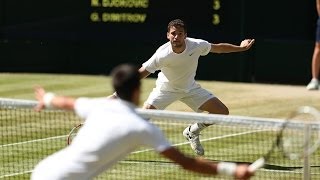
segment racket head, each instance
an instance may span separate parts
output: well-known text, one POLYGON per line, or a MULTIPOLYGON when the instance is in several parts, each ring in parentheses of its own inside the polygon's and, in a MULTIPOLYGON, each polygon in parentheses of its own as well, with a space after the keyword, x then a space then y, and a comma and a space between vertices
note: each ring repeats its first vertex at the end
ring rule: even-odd
POLYGON ((67 145, 70 145, 73 140, 73 139, 77 134, 79 130, 83 125, 83 123, 82 123, 75 125, 70 131, 67 137, 67 145))
POLYGON ((316 109, 312 107, 308 106, 302 106, 292 113, 287 119, 284 127, 283 128, 278 146, 282 151, 285 157, 291 160, 301 159, 307 155, 311 154, 319 148, 320 142, 320 112, 316 109))
POLYGON ((275 138, 272 140, 271 147, 262 157, 256 160, 256 161, 249 165, 249 171, 254 172, 259 169, 263 167, 271 162, 271 164, 276 163, 283 158, 289 160, 289 161, 303 158, 307 155, 309 155, 316 151, 320 145, 320 112, 316 109, 312 107, 306 106, 302 106, 304 107, 299 107, 296 111, 292 112, 288 118, 273 130, 276 134, 275 138), (311 127, 309 135, 305 136, 305 127, 311 127), (309 139, 309 145, 306 149, 306 138, 309 139))

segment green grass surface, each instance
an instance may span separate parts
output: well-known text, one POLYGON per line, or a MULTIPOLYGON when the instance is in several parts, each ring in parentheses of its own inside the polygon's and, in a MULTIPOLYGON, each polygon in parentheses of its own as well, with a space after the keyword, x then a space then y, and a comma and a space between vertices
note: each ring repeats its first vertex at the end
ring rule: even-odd
MULTIPOLYGON (((63 113, 57 115, 49 112, 36 113, 32 111, 21 111, 15 114, 11 111, 0 110, 0 155, 0 179, 29 179, 30 173, 36 163, 48 155, 66 146, 66 135, 79 120, 72 113, 67 116, 63 113)), ((208 81, 198 81, 202 86, 212 92, 228 106, 232 115, 237 115, 276 118, 285 118, 293 110, 300 106, 305 105, 320 107, 320 91, 307 91, 304 86, 265 84, 243 83, 208 81)), ((39 84, 48 90, 60 95, 97 97, 110 95, 113 91, 110 85, 110 78, 102 76, 35 74, 8 74, 2 73, 0 77, 0 97, 34 100, 33 87, 39 84)), ((206 153, 205 158, 215 161, 252 162, 268 150, 275 133, 268 131, 240 134, 244 132, 249 132, 253 130, 246 127, 226 127, 218 126, 211 126, 204 131, 201 137, 206 153), (236 134, 233 138, 223 138, 223 135, 236 134)), ((187 172, 152 151, 140 148, 109 171, 101 175, 99 179, 214 179, 211 177, 187 172)), ((302 161, 283 161, 282 157, 275 153, 273 163, 258 172, 254 179, 301 179, 302 161)), ((187 124, 186 122, 172 123, 169 127, 167 122, 163 123, 153 122, 159 125, 173 144, 182 151, 191 156, 195 156, 181 134, 187 124)), ((155 80, 150 78, 143 80, 143 88, 141 100, 141 105, 154 86, 155 80)), ((318 150, 313 156, 311 162, 313 166, 311 170, 313 174, 312 179, 320 178, 319 161, 320 154, 318 150)), ((185 105, 179 102, 169 105, 168 110, 192 111, 185 105)), ((227 178, 219 176, 215 179, 223 179, 227 178)))

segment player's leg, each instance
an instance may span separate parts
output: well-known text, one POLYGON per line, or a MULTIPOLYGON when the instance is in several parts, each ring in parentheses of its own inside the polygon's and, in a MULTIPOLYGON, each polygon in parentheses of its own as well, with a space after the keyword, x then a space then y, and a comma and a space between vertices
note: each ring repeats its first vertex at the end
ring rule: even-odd
MULTIPOLYGON (((181 101, 188 105, 192 109, 197 112, 206 111, 210 113, 223 114, 229 114, 229 111, 227 107, 216 97, 213 94, 206 90, 202 88, 198 88, 189 92, 188 95, 182 98, 181 101)), ((183 134, 187 140, 189 140, 191 146, 195 153, 199 155, 203 155, 204 154, 204 150, 200 142, 199 135, 201 131, 212 124, 199 123, 195 123, 193 124, 188 126, 183 132, 183 134)))
POLYGON ((313 54, 312 59, 312 79, 307 86, 307 89, 310 90, 315 90, 319 89, 319 78, 318 80, 320 65, 320 42, 316 42, 315 45, 313 54))
MULTIPOLYGON (((218 114, 229 115, 229 110, 217 97, 213 97, 205 102, 205 103, 201 105, 199 109, 202 111, 206 111, 210 114, 218 114)), ((200 123, 196 123, 190 128, 194 131, 200 131, 213 124, 200 123)))
POLYGON ((220 101, 217 97, 212 97, 212 98, 203 103, 199 108, 201 111, 206 111, 210 113, 211 114, 222 114, 227 115, 229 114, 229 110, 225 105, 225 104, 220 101))
POLYGON ((312 78, 310 82, 309 83, 306 88, 309 90, 315 90, 319 89, 319 79, 320 61, 320 19, 319 17, 317 21, 316 34, 316 40, 313 53, 312 60, 312 68, 311 66, 312 74, 312 78))
MULTIPOLYGON (((193 90, 189 93, 190 95, 181 99, 181 101, 185 103, 194 110, 194 111, 199 112, 205 111, 211 114, 221 114, 228 115, 229 113, 229 109, 216 97, 210 92, 202 88, 198 88, 194 90, 193 90)), ((211 124, 197 123, 190 129, 193 131, 199 131, 199 132, 211 124)))
MULTIPOLYGON (((210 114, 219 114, 228 115, 229 113, 229 111, 227 107, 216 97, 212 97, 212 98, 208 100, 200 106, 199 110, 202 111, 206 111, 210 114)), ((200 133, 200 131, 213 124, 201 123, 196 123, 189 127, 191 132, 200 133)))

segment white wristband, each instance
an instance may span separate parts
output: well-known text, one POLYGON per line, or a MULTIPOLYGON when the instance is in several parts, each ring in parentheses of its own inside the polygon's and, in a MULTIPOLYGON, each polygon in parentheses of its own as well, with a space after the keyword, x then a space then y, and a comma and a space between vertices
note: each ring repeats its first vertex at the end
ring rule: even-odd
POLYGON ((54 95, 56 94, 50 92, 46 93, 43 97, 43 101, 46 108, 50 108, 51 106, 52 99, 56 96, 54 95))
POLYGON ((221 163, 218 163, 217 168, 217 173, 220 174, 232 176, 234 175, 236 171, 237 165, 236 163, 223 162, 219 162, 221 163))

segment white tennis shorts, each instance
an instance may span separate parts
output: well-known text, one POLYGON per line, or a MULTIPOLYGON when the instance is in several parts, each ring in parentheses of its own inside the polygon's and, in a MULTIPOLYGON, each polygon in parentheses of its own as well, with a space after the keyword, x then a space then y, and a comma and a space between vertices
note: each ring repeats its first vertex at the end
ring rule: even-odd
POLYGON ((153 89, 148 98, 145 102, 145 104, 148 104, 154 106, 155 108, 163 110, 164 109, 171 104, 176 101, 180 101, 184 103, 188 106, 194 111, 197 112, 202 112, 199 109, 205 102, 214 97, 215 97, 214 94, 213 94, 205 89, 198 87, 186 93, 187 92, 178 92, 162 91, 156 88, 153 89))

